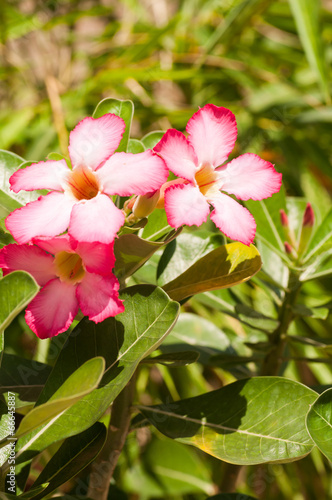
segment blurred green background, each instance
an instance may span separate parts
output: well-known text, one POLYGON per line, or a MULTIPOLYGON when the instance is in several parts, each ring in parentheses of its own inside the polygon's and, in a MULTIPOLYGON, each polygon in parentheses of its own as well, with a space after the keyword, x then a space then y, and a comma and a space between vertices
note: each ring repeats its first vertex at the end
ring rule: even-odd
MULTIPOLYGON (((253 152, 272 162, 282 174, 287 195, 304 197, 314 205, 321 219, 331 206, 332 181, 331 158, 331 121, 332 0, 304 0, 79 0, 71 1, 3 0, 1 4, 0 131, 0 148, 10 150, 28 160, 43 161, 52 150, 66 153, 69 131, 84 117, 91 114, 99 101, 106 97, 132 100, 136 106, 131 136, 138 139, 150 131, 173 127, 183 130, 189 118, 199 107, 209 103, 230 108, 237 117, 239 136, 233 155, 253 152)), ((130 435, 125 453, 121 457, 116 479, 126 494, 113 486, 109 498, 137 500, 157 498, 205 500, 220 482, 221 463, 203 453, 165 439, 152 438, 148 430, 140 429, 136 435, 130 435)), ((259 498, 304 500, 331 497, 332 485, 329 463, 317 452, 298 463, 248 468, 240 479, 240 489, 259 498)), ((233 380, 230 374, 193 365, 188 368, 173 369, 172 376, 166 368, 142 369, 138 382, 139 396, 144 403, 193 396, 233 380)), ((235 341, 247 334, 236 320, 210 310, 199 302, 192 301, 186 311, 201 314, 215 328, 223 328, 235 341)), ((36 348, 35 338, 26 332, 18 343, 14 338, 7 340, 14 353, 42 360, 41 347, 36 348)), ((306 383, 330 383, 331 367, 321 365, 311 373, 306 364, 298 363, 297 372, 306 383)), ((324 296, 331 281, 322 281, 307 288, 307 295, 324 296)), ((233 293, 251 294, 250 301, 260 310, 263 298, 246 285, 233 293)), ((308 321, 313 333, 329 336, 329 324, 314 320, 308 321)), ((193 328, 206 329, 206 325, 196 322, 193 328)))

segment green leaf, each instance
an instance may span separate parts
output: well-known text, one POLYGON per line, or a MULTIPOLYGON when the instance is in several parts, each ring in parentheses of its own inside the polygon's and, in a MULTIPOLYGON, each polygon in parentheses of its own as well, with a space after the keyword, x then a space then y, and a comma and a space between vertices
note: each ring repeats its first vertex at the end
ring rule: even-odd
POLYGON ((138 493, 142 492, 150 498, 179 498, 179 496, 202 491, 206 494, 211 494, 214 490, 208 471, 204 463, 194 450, 174 441, 162 439, 154 439, 148 445, 144 451, 144 460, 140 463, 136 464, 128 469, 124 476, 123 481, 126 491, 134 493, 138 493))
POLYGON ((140 153, 145 151, 145 149, 144 144, 140 141, 136 139, 129 139, 127 150, 128 153, 132 153, 135 154, 140 153))
POLYGON ((262 240, 268 247, 280 256, 283 260, 288 261, 284 248, 285 237, 280 218, 280 209, 286 210, 286 201, 283 189, 282 189, 271 197, 264 200, 257 201, 249 200, 245 202, 247 207, 254 217, 257 225, 256 236, 262 240))
POLYGON ((162 138, 165 133, 164 131, 154 131, 145 135, 141 140, 141 141, 144 145, 146 149, 153 149, 155 146, 162 138))
POLYGON ((327 103, 331 103, 329 89, 327 68, 323 46, 319 19, 320 3, 310 0, 289 0, 290 6, 294 17, 301 42, 310 65, 317 75, 324 96, 327 103))
POLYGON ((11 322, 31 301, 35 297, 39 290, 39 287, 33 277, 29 274, 23 271, 15 271, 0 279, 0 332, 4 330, 11 322))
POLYGON ((229 287, 247 280, 259 271, 261 264, 260 254, 254 246, 247 246, 241 243, 237 242, 221 246, 200 259, 182 274, 172 281, 166 284, 163 288, 173 300, 180 301, 190 296, 206 291, 229 287))
POLYGON ((323 253, 325 250, 329 250, 331 246, 332 238, 332 207, 322 222, 317 228, 315 232, 309 245, 303 260, 303 264, 307 262, 313 257, 317 254, 323 253))
POLYGON ((116 152, 126 152, 130 135, 130 130, 134 112, 134 106, 132 101, 128 100, 121 100, 109 98, 106 98, 99 103, 96 108, 93 114, 93 118, 98 118, 108 113, 112 113, 118 116, 124 120, 125 124, 125 131, 116 152))
MULTIPOLYGON (((4 440, 8 436, 13 435, 13 429, 12 425, 13 421, 8 413, 8 409, 7 405, 0 400, 0 441, 4 440)), ((12 444, 11 443, 0 449, 0 467, 6 462, 11 452, 12 448, 12 444)))
POLYGON ((181 442, 193 445, 214 456, 227 462, 241 465, 274 462, 288 462, 305 456, 313 449, 313 443, 306 429, 305 418, 309 407, 316 399, 317 393, 299 383, 280 377, 259 377, 238 381, 212 392, 195 397, 153 407, 137 406, 143 415, 162 433, 181 442))
POLYGON ((332 389, 330 388, 321 394, 311 406, 307 416, 307 428, 310 435, 314 442, 323 454, 332 462, 332 417, 331 419, 332 411, 332 389))
POLYGON ((331 274, 332 272, 332 248, 318 255, 315 259, 304 271, 300 276, 300 281, 306 281, 331 274))
POLYGON ((98 325, 84 318, 70 334, 67 341, 64 345, 38 403, 42 404, 48 401, 66 379, 83 363, 93 356, 103 355, 106 362, 106 371, 99 388, 95 390, 61 414, 56 416, 52 421, 18 440, 16 445, 17 455, 17 464, 25 461, 34 456, 51 444, 59 440, 82 432, 96 422, 103 414, 130 379, 141 360, 155 350, 173 326, 177 318, 179 307, 177 303, 170 301, 169 297, 161 289, 151 286, 139 285, 127 289, 119 296, 124 300, 125 312, 113 318, 109 318, 98 325))
POLYGON ((30 164, 33 162, 25 162, 24 159, 13 153, 5 150, 0 150, 0 183, 1 187, 0 192, 0 218, 5 217, 12 211, 33 200, 37 199, 40 193, 36 192, 31 192, 21 191, 17 194, 10 190, 9 178, 19 168, 30 164))
POLYGON ((68 438, 61 446, 46 465, 31 488, 32 490, 39 485, 46 483, 50 483, 41 495, 37 495, 33 497, 35 500, 44 498, 46 494, 50 493, 63 484, 68 481, 94 460, 104 445, 107 433, 106 428, 102 423, 96 422, 93 426, 76 436, 68 438))
POLYGON ((174 229, 168 224, 166 213, 164 209, 156 209, 149 215, 148 220, 148 224, 144 228, 142 236, 145 239, 151 241, 156 241, 162 238, 166 234, 174 229))
POLYGON ((161 286, 170 281, 176 278, 190 267, 198 260, 205 255, 224 244, 224 239, 222 235, 206 232, 208 231, 198 231, 194 233, 183 233, 170 243, 167 246, 159 262, 157 273, 158 285, 161 286))
POLYGON ((21 400, 36 402, 51 371, 51 367, 48 365, 4 352, 2 355, 0 367, 0 392, 4 393, 9 391, 18 394, 21 400))
POLYGON ((116 239, 114 243, 114 251, 116 259, 115 266, 115 272, 118 278, 122 280, 133 274, 160 248, 177 237, 181 230, 173 231, 168 236, 166 240, 161 242, 157 242, 147 241, 134 234, 125 234, 116 239))
MULTIPOLYGON (((316 308, 309 307, 303 304, 297 304, 293 306, 292 305, 292 309, 295 314, 299 316, 306 317, 310 317, 316 319, 320 319, 325 320, 327 317, 329 313, 329 309, 328 308, 320 307, 314 307, 316 308)), ((332 268, 331 271, 332 273, 332 268)))
POLYGON ((163 354, 152 357, 147 357, 142 360, 142 363, 149 364, 162 364, 168 366, 185 366, 189 364, 194 363, 199 357, 199 353, 191 350, 192 351, 188 351, 172 352, 167 354, 163 354))
POLYGON ((18 438, 32 431, 72 406, 78 401, 98 387, 100 381, 103 375, 105 367, 105 362, 103 357, 96 357, 88 360, 69 376, 65 381, 46 403, 37 406, 30 411, 23 419, 15 435, 18 438))

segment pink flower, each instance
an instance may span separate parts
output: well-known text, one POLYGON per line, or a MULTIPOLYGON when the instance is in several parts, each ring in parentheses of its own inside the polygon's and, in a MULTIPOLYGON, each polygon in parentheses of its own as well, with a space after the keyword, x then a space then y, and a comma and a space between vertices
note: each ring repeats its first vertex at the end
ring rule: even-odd
POLYGON ((69 229, 69 235, 78 241, 110 243, 124 222, 124 213, 115 206, 109 195, 130 196, 134 194, 143 195, 159 188, 167 179, 168 171, 163 160, 151 150, 137 154, 123 153, 114 153, 120 142, 125 129, 125 123, 121 118, 113 114, 108 114, 96 119, 88 117, 81 121, 70 134, 69 153, 73 169, 69 168, 65 160, 40 162, 16 171, 10 178, 12 191, 48 189, 52 192, 11 213, 6 220, 6 226, 19 243, 26 243, 37 236, 56 236, 69 229))
POLYGON ((113 250, 113 243, 109 244, 80 242, 75 241, 67 235, 51 238, 35 239, 32 245, 24 245, 10 244, 0 250, 0 266, 3 270, 4 275, 16 270, 28 271, 42 288, 26 309, 25 319, 29 326, 40 339, 49 338, 67 330, 75 317, 80 307, 83 314, 96 323, 103 321, 107 317, 114 316, 124 311, 124 306, 118 296, 119 283, 111 271, 115 261, 113 250))
POLYGON ((176 229, 184 224, 198 226, 205 222, 210 212, 210 203, 214 208, 210 216, 218 228, 226 235, 247 245, 251 244, 254 238, 256 229, 255 220, 247 209, 221 191, 231 194, 242 200, 260 200, 266 198, 279 191, 281 184, 281 174, 277 173, 272 164, 253 154, 247 153, 222 166, 234 147, 237 135, 237 129, 235 117, 231 111, 225 108, 207 104, 192 116, 187 125, 188 138, 175 129, 169 129, 154 149, 165 161, 168 168, 176 175, 180 177, 179 181, 166 188, 164 195, 165 208, 169 224, 176 229))

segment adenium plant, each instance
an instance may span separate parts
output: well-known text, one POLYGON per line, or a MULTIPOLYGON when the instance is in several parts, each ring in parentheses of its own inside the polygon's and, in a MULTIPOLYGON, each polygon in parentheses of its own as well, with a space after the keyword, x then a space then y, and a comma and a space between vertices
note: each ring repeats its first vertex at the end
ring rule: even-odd
MULTIPOLYGON (((3 205, 6 211, 0 235, 0 255, 2 302, 1 323, 3 330, 23 308, 27 325, 45 346, 49 339, 60 347, 50 367, 48 355, 38 366, 26 359, 30 371, 24 371, 18 358, 14 366, 5 348, 0 375, 10 372, 10 393, 29 403, 16 426, 15 456, 17 464, 38 463, 37 456, 47 449, 51 458, 40 474, 27 483, 22 472, 15 488, 6 490, 19 496, 29 491, 29 498, 47 498, 92 462, 85 497, 106 499, 115 467, 129 431, 150 424, 171 439, 195 446, 223 461, 242 465, 296 460, 308 454, 315 445, 330 457, 317 427, 317 414, 311 410, 332 399, 328 394, 323 402, 314 390, 281 376, 286 344, 299 340, 289 334, 289 326, 305 310, 297 303, 304 282, 331 270, 328 227, 332 225, 331 211, 317 228, 312 206, 289 199, 287 203, 281 187, 281 176, 270 162, 248 152, 226 163, 238 137, 235 115, 228 109, 208 103, 193 114, 187 125, 186 134, 174 129, 152 133, 138 141, 129 139, 133 104, 108 98, 99 105, 93 117, 84 118, 70 134, 68 156, 20 166, 20 159, 7 152, 1 153, 11 174, 3 205), (154 405, 135 399, 135 379, 142 363, 188 363, 197 362, 229 371, 235 382, 202 395, 154 405), (180 350, 172 331, 195 314, 180 311, 180 305, 189 300, 198 300, 201 307, 214 307, 240 321, 244 328, 257 328, 265 338, 242 346, 245 350, 252 346, 253 355, 228 354, 220 349, 217 340, 205 339, 204 359, 199 357, 201 339, 194 328, 183 327, 189 340, 186 351, 180 350), (236 304, 226 289, 245 282, 259 272, 262 264, 260 253, 274 258, 263 262, 263 273, 255 276, 255 286, 263 290, 276 314, 272 317, 250 308, 240 297, 236 304), (25 191, 48 190, 33 201, 21 204, 25 191), (245 380, 231 368, 255 363, 245 380), (38 388, 32 395, 25 391, 30 376, 36 377, 37 366, 38 388)), ((1 420, 4 451, 1 460, 5 479, 10 472, 11 432, 6 419, 1 420)), ((236 487, 225 480, 225 491, 236 487)))

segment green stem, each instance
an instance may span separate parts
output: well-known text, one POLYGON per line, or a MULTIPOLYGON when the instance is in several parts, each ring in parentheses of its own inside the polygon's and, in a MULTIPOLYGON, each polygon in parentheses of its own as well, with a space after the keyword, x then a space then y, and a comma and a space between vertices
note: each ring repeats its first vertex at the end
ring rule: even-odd
POLYGON ((94 463, 92 469, 87 497, 93 500, 107 500, 110 481, 112 477, 119 457, 124 446, 130 425, 131 415, 131 408, 135 391, 135 383, 136 377, 134 375, 127 385, 113 402, 111 417, 107 438, 104 447, 94 463))

